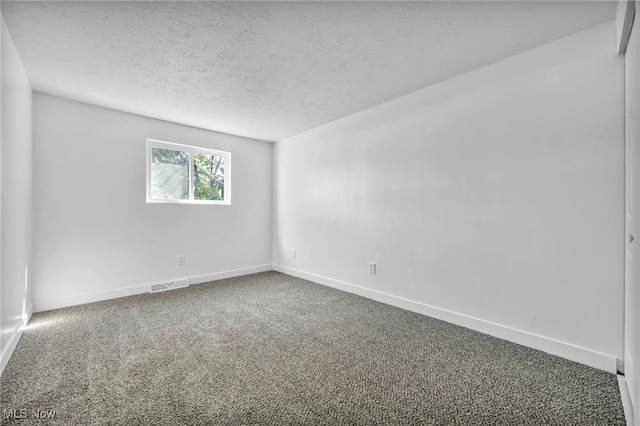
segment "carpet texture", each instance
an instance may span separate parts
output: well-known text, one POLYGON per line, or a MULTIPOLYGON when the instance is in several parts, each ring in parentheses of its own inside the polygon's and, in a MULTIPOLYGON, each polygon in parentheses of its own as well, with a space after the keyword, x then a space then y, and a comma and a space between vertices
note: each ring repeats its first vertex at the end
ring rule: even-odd
POLYGON ((25 410, 27 419, 3 418, 3 424, 110 425, 578 425, 625 425, 624 415, 615 375, 441 321, 279 273, 268 272, 154 294, 146 294, 34 314, 0 380, 2 409, 25 410), (55 410, 54 419, 32 419, 33 410, 55 410))

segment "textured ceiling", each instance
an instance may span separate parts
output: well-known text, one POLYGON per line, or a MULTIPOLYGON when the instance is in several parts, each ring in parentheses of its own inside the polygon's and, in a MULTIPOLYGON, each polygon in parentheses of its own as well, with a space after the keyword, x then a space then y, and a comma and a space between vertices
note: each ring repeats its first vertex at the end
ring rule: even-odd
POLYGON ((293 135, 614 18, 617 2, 504 2, 179 2, 56 2, 2 2, 2 13, 35 90, 102 106, 227 133, 274 141, 293 135))

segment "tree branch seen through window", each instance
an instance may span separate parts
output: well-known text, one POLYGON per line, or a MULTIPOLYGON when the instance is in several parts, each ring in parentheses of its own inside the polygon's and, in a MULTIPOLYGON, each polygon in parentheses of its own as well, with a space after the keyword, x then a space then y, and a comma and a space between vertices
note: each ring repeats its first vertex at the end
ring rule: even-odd
POLYGON ((219 204, 229 204, 229 183, 230 153, 191 146, 158 141, 147 139, 148 151, 147 202, 177 202, 219 204))

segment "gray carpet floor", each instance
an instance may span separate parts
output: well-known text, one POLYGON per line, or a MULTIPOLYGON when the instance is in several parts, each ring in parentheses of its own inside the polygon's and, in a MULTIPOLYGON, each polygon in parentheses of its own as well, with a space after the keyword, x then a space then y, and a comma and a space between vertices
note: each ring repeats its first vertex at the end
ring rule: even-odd
POLYGON ((0 380, 2 409, 28 409, 28 418, 3 420, 3 424, 113 425, 625 425, 623 409, 615 375, 441 321, 279 273, 267 272, 160 293, 140 295, 34 314, 0 380), (54 420, 37 420, 30 418, 33 409, 56 411, 54 420))

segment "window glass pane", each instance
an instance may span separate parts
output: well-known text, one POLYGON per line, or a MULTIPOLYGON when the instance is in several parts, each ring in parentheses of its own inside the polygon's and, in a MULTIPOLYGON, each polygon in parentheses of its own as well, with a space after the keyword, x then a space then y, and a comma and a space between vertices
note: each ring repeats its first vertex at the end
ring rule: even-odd
POLYGON ((189 154, 183 151, 152 147, 151 175, 151 199, 189 199, 189 154))
POLYGON ((224 180, 226 157, 224 156, 209 155, 198 153, 194 153, 194 200, 224 200, 224 180))

